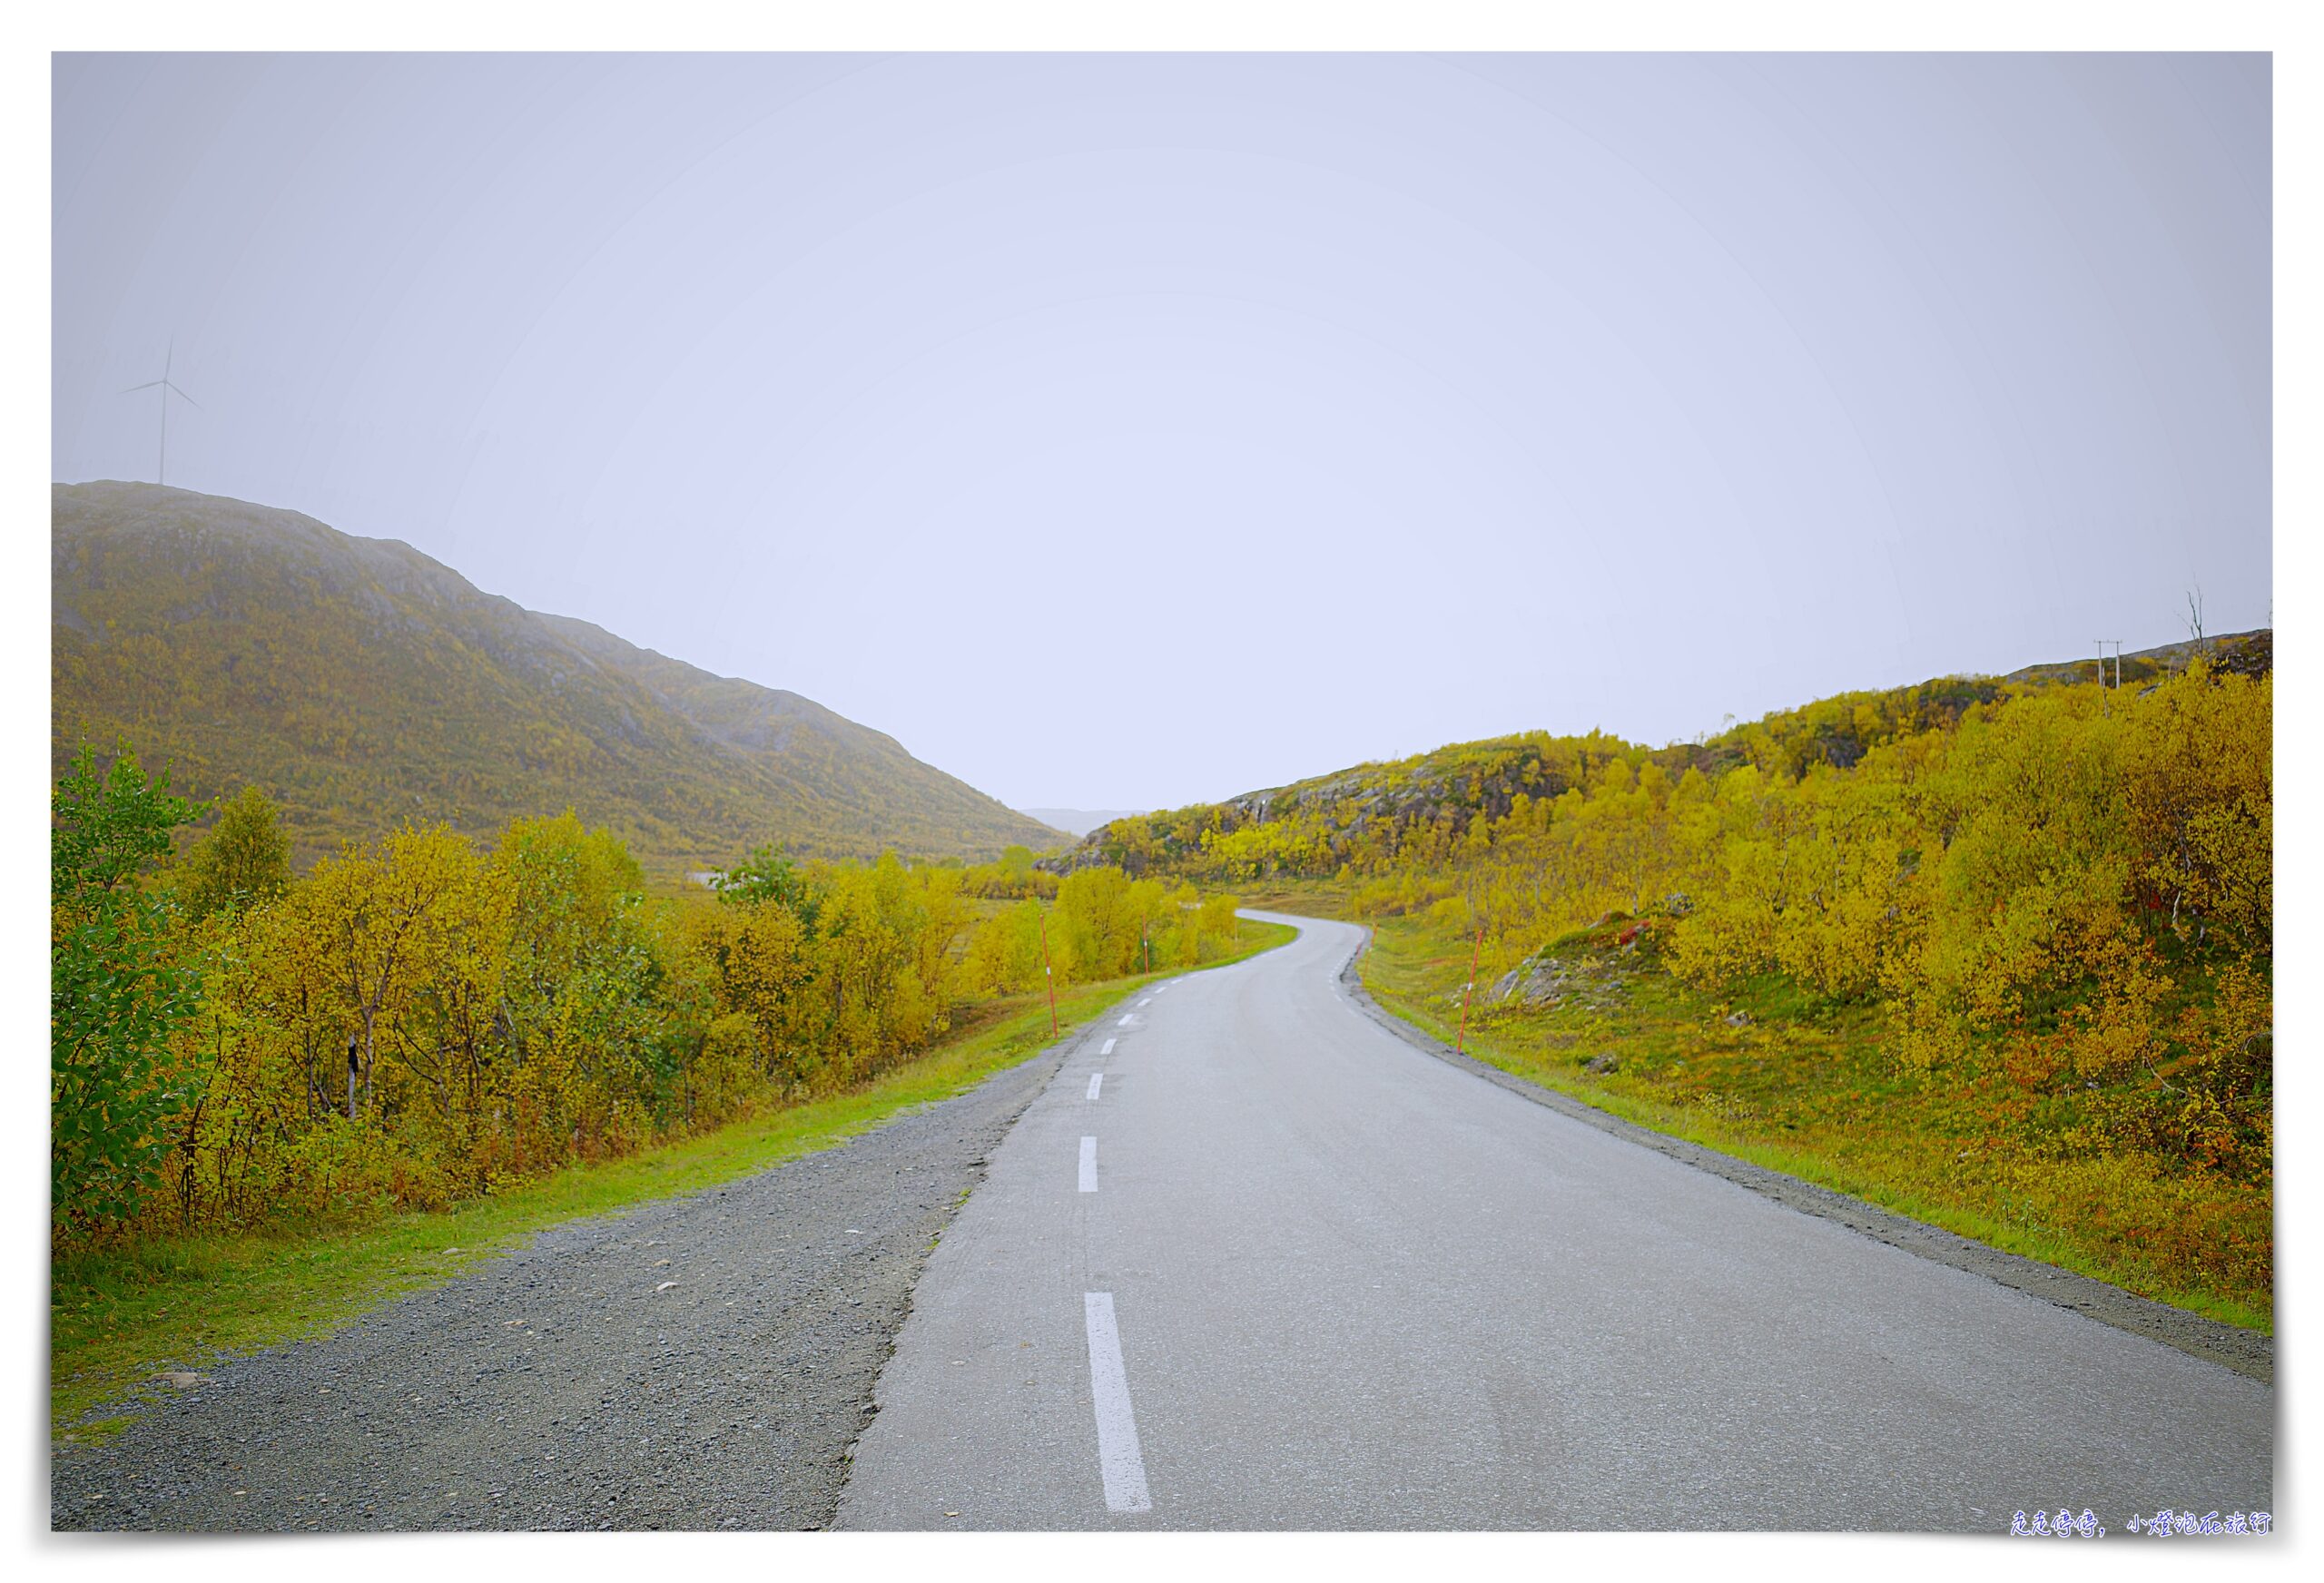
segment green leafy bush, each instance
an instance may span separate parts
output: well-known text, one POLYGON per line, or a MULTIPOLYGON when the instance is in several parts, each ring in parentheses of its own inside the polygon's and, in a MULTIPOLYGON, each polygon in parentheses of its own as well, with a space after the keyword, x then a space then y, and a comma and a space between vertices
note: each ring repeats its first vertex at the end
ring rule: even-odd
POLYGON ((172 831, 202 810, 167 792, 167 772, 150 779, 125 750, 101 776, 92 749, 84 745, 52 795, 52 1226, 89 1231, 133 1219, 161 1181, 159 1168, 172 1147, 170 1125, 194 1097, 198 1082, 168 1061, 172 1035, 199 1011, 202 984, 199 969, 172 961, 168 950, 172 901, 137 883, 144 868, 171 851, 172 831))

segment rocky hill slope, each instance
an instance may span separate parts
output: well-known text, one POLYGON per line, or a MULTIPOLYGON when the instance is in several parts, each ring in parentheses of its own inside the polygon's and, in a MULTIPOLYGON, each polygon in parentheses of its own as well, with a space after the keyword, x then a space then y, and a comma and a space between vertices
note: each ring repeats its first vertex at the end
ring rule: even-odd
MULTIPOLYGON (((1319 872, 1369 845, 1400 847, 1416 828, 1435 827, 1447 847, 1463 835, 1474 815, 1502 819, 1521 794, 1537 801, 1561 796, 1590 765, 1634 752, 1632 744, 1602 733, 1567 738, 1537 732, 1451 745, 1394 762, 1367 763, 1210 803, 1119 818, 1088 831, 1078 845, 1037 865, 1060 873, 1103 863, 1138 872, 1200 870, 1206 834, 1215 841, 1254 827, 1290 822, 1313 834, 1302 868, 1319 872)), ((2024 667, 2004 677, 1953 676, 1904 688, 1843 693, 1742 725, 1699 742, 1671 744, 1649 755, 1674 776, 1696 767, 1710 776, 1748 762, 1795 777, 1817 762, 1846 770, 1877 744, 1897 735, 1956 722, 1965 709, 2034 689, 2097 680, 2095 654, 2084 660, 2024 667)), ((2265 629, 2168 644, 2120 656, 2120 683, 2132 692, 2183 670, 2199 653, 2216 669, 2260 677, 2272 672, 2272 631, 2265 629)), ((2106 678, 2114 680, 2118 667, 2110 656, 2106 678)))

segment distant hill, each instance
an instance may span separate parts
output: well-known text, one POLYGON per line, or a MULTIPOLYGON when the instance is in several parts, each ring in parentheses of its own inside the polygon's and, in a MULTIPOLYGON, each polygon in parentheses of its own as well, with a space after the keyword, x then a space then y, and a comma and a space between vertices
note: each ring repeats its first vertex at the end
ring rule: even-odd
POLYGON ((84 737, 105 752, 123 737, 150 767, 175 761, 175 788, 205 798, 255 782, 279 801, 301 860, 411 818, 438 819, 481 835, 514 818, 574 809, 586 821, 613 827, 647 867, 665 873, 724 864, 753 844, 775 841, 805 856, 993 855, 1010 843, 1050 848, 1061 834, 913 758, 896 742, 794 693, 699 671, 579 621, 526 611, 398 541, 350 536, 299 514, 152 485, 101 482, 52 488, 52 761, 59 768, 84 737))
MULTIPOLYGON (((1037 865, 1060 873, 1106 862, 1137 872, 1202 870, 1206 834, 1214 841, 1256 826, 1294 824, 1311 844, 1303 862, 1327 873, 1337 860, 1369 845, 1403 843, 1416 826, 1438 826, 1447 843, 1463 835, 1475 814, 1503 818, 1518 796, 1555 799, 1578 782, 1584 767, 1633 751, 1633 744, 1602 733, 1564 737, 1531 732, 1505 737, 1451 744, 1405 760, 1364 764, 1210 803, 1157 812, 1119 815, 1083 833, 1079 844, 1037 865)), ((1669 744, 1649 754, 1673 775, 1694 767, 1711 776, 1748 761, 1796 777, 1815 762, 1850 768, 1870 749, 1898 735, 1956 722, 1967 708, 2041 688, 2097 680, 2097 657, 2029 666, 2002 677, 1953 676, 1908 687, 1845 693, 1772 714, 1699 742, 1669 744)), ((2181 671, 2201 652, 2214 668, 2260 677, 2272 670, 2272 631, 2265 629, 2168 644, 2121 656, 2120 684, 2132 692, 2181 671)), ((2110 655, 2106 676, 2113 681, 2117 667, 2110 655)))
POLYGON ((1103 811, 1046 808, 1019 810, 1028 817, 1078 837, 1083 836, 1114 820, 1133 817, 1143 811, 1103 811))

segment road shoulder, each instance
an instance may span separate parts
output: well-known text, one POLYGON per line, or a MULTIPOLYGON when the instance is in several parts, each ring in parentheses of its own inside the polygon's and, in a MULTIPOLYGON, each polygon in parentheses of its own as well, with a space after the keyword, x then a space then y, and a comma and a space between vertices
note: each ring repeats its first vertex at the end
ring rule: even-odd
POLYGON ((1447 1046, 1386 1010, 1368 993, 1356 969, 1363 945, 1343 965, 1338 984, 1357 1012, 1413 1047, 1545 1107, 1915 1255, 1977 1275, 2119 1329, 2156 1341, 2263 1383, 2274 1384, 2274 1338, 2152 1301, 2083 1275, 2002 1251, 1809 1182, 1635 1124, 1559 1091, 1543 1087, 1447 1046))
POLYGON ((873 1394, 928 1255, 1020 1114, 1095 1028, 1085 1028, 954 1097, 907 1111, 842 1145, 719 1185, 549 1228, 444 1284, 396 1298, 340 1331, 221 1363, 140 1410, 119 1435, 101 1445, 52 1449, 51 1528, 202 1531, 441 1529, 822 1528, 831 1523, 873 1394))

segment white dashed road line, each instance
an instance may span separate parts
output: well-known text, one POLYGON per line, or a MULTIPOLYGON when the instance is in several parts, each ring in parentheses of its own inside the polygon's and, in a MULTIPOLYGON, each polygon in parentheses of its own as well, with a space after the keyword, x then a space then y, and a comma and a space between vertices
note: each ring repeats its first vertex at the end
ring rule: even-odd
POLYGON ((1097 1190, 1097 1139, 1093 1136, 1084 1136, 1080 1141, 1078 1181, 1079 1192, 1093 1193, 1097 1190))
POLYGON ((1105 1041, 1100 1052, 1101 1056, 1108 1056, 1113 1053, 1117 1043, 1115 1038, 1109 1037, 1105 1041))
POLYGON ((1133 1021, 1133 1016, 1126 1014, 1119 1021, 1118 1026, 1124 1027, 1130 1027, 1133 1021))
POLYGON ((1100 1089, 1104 1074, 1098 1073, 1091 1076, 1088 1088, 1087 1098, 1090 1101, 1097 1101, 1100 1096, 1100 1089))
MULTIPOLYGON (((1128 1387, 1112 1296, 1109 1293, 1085 1293, 1085 1314, 1101 1477, 1106 1502, 1110 1512, 1128 1513, 1150 1512, 1152 1504, 1128 1387)), ((1093 1140, 1084 1140, 1086 1152, 1093 1140)))

